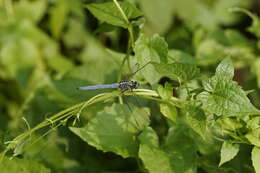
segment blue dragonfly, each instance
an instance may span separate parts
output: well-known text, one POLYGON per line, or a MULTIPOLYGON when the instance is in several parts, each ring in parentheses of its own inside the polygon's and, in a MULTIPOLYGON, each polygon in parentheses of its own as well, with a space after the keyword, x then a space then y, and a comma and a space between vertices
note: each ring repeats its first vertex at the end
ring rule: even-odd
MULTIPOLYGON (((114 88, 118 88, 122 90, 124 93, 124 91, 136 89, 140 87, 140 83, 138 83, 138 82, 127 79, 126 80, 122 80, 118 83, 107 84, 97 85, 87 86, 83 86, 76 88, 79 90, 95 90, 99 89, 114 88)), ((132 74, 130 75, 132 76, 136 74, 136 73, 142 69, 151 62, 148 62, 132 74)))

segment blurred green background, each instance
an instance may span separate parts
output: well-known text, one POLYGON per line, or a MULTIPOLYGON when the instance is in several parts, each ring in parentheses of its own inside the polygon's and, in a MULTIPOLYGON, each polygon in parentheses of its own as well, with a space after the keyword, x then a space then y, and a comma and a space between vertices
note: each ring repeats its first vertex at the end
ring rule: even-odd
MULTIPOLYGON (((112 83, 117 81, 120 66, 127 50, 128 34, 126 30, 99 22, 91 13, 84 8, 84 4, 90 3, 107 2, 102 0, 93 1, 89 0, 0 0, 0 151, 4 150, 4 143, 28 129, 22 118, 23 116, 32 127, 59 111, 96 95, 100 91, 86 92, 78 92, 75 88, 82 85, 112 83)), ((133 3, 143 12, 145 23, 142 27, 142 32, 149 34, 157 33, 166 39, 172 56, 182 55, 192 59, 201 69, 203 73, 209 76, 213 74, 218 63, 227 56, 231 57, 236 67, 235 80, 246 90, 255 89, 249 96, 254 105, 260 109, 259 89, 260 85, 260 59, 259 54, 260 46, 260 31, 247 30, 253 19, 242 13, 228 11, 232 7, 239 7, 247 9, 255 14, 260 14, 260 0, 127 0, 133 3)), ((103 153, 89 146, 74 135, 65 127, 61 127, 34 145, 22 156, 41 162, 55 172, 100 172, 105 170, 134 171, 137 166, 136 160, 124 159, 112 153, 103 153)), ((95 105, 82 115, 84 123, 84 115, 92 116, 105 105, 95 105)), ((154 122, 158 128, 164 130, 164 123, 158 117, 154 122)))

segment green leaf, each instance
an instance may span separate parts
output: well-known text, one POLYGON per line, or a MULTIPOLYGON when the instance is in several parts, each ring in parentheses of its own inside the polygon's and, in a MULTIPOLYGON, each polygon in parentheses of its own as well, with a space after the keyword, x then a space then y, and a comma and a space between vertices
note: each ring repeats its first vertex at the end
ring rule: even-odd
POLYGON ((233 7, 237 7, 250 8, 252 1, 250 0, 227 0, 229 1, 223 0, 216 0, 218 1, 214 1, 214 6, 212 10, 214 13, 216 17, 221 24, 228 25, 236 24, 241 18, 242 17, 229 12, 229 9, 233 7))
POLYGON ((178 113, 177 110, 178 109, 174 106, 169 104, 160 104, 160 110, 163 115, 168 118, 174 122, 176 122, 178 113))
POLYGON ((12 159, 5 157, 2 161, 0 165, 0 167, 1 173, 12 173, 16 172, 23 173, 36 173, 34 172, 41 173, 51 173, 51 170, 36 162, 31 160, 21 159, 14 158, 12 159))
POLYGON ((182 82, 186 82, 194 79, 199 76, 200 72, 200 69, 195 65, 191 64, 177 63, 178 62, 170 64, 162 63, 152 63, 157 71, 163 76, 166 76, 174 80, 179 80, 182 82))
POLYGON ((209 29, 213 29, 217 26, 218 22, 217 18, 216 17, 212 12, 202 1, 196 0, 172 0, 172 6, 173 6, 176 13, 184 22, 191 26, 198 25, 202 26, 205 28, 209 29))
POLYGON ((259 89, 260 87, 260 58, 259 58, 255 60, 253 65, 252 66, 253 72, 255 73, 257 80, 257 85, 259 89))
POLYGON ((188 172, 195 173, 197 168, 196 158, 196 147, 190 143, 194 143, 189 137, 185 135, 183 129, 176 128, 176 129, 171 128, 167 137, 166 144, 162 147, 158 147, 158 138, 155 132, 151 129, 147 129, 148 133, 146 130, 139 136, 140 144, 139 152, 139 156, 143 162, 144 165, 147 170, 152 173, 162 173, 160 172, 169 173, 177 173, 188 172))
POLYGON ((171 0, 166 0, 162 1, 156 0, 141 0, 143 1, 139 1, 141 7, 144 12, 144 16, 145 16, 148 22, 147 23, 146 29, 155 33, 163 34, 164 33, 170 28, 172 23, 173 23, 173 14, 174 12, 173 7, 171 0), (155 12, 156 10, 156 14, 155 12))
POLYGON ((148 145, 148 146, 159 147, 159 141, 158 137, 156 133, 151 127, 147 127, 147 128, 142 131, 142 132, 138 137, 139 140, 141 144, 148 145))
POLYGON ((245 9, 241 8, 232 8, 231 11, 237 12, 241 12, 246 14, 247 15, 253 20, 251 26, 247 28, 249 32, 250 32, 256 36, 256 37, 260 38, 260 18, 249 11, 245 9))
POLYGON ((165 87, 163 87, 160 85, 159 84, 158 91, 158 92, 161 98, 165 100, 169 100, 172 96, 173 88, 168 82, 165 84, 165 87))
POLYGON ((260 128, 260 117, 258 116, 256 117, 254 117, 248 121, 247 122, 247 127, 251 129, 251 130, 255 130, 259 128, 260 128))
POLYGON ((229 161, 235 157, 239 151, 239 145, 237 144, 233 144, 226 141, 224 142, 223 142, 221 150, 221 159, 219 165, 220 166, 225 163, 229 161))
POLYGON ((14 41, 10 41, 3 45, 2 46, 0 50, 0 63, 4 65, 5 70, 9 73, 9 75, 13 77, 17 75, 19 70, 29 68, 31 68, 35 66, 37 58, 39 57, 39 53, 40 53, 36 44, 31 40, 26 38, 24 38, 14 41))
POLYGON ((35 23, 39 22, 44 15, 46 11, 47 7, 47 1, 46 0, 42 0, 40 1, 20 1, 17 3, 16 4, 14 9, 15 11, 14 13, 17 21, 21 21, 25 19, 29 19, 31 21, 35 23))
POLYGON ((259 110, 258 110, 251 104, 249 99, 248 99, 246 94, 238 84, 230 79, 233 75, 233 68, 230 64, 229 60, 224 60, 217 68, 216 75, 208 80, 203 84, 205 91, 201 93, 196 98, 202 102, 202 108, 208 112, 213 113, 219 116, 223 115, 226 116, 241 116, 246 115, 259 114, 259 110))
POLYGON ((182 110, 184 113, 184 118, 186 123, 197 133, 204 139, 205 139, 207 129, 206 122, 206 118, 205 114, 203 110, 197 107, 189 106, 182 110))
POLYGON ((49 58, 48 57, 47 62, 50 67, 58 72, 60 73, 58 74, 65 74, 65 73, 70 71, 71 70, 75 67, 73 63, 67 58, 62 56, 55 56, 57 57, 49 58))
POLYGON ((234 131, 239 129, 243 127, 242 121, 241 123, 237 118, 229 117, 222 117, 218 119, 217 118, 217 122, 221 125, 221 128, 226 129, 230 131, 234 131))
POLYGON ((253 130, 252 130, 245 135, 246 138, 248 139, 250 143, 256 146, 260 147, 260 128, 258 128, 253 130))
POLYGON ((169 51, 169 57, 175 62, 186 64, 197 64, 197 60, 194 57, 187 53, 180 50, 172 49, 170 50, 169 51))
POLYGON ((149 170, 150 173, 161 173, 159 172, 169 173, 173 172, 173 171, 170 164, 170 159, 167 153, 161 149, 159 147, 159 141, 157 136, 155 132, 152 128, 148 128, 142 132, 138 138, 140 140, 139 155, 139 156, 143 162, 144 165, 147 170, 149 170))
MULTIPOLYGON (((111 2, 105 2, 107 3, 102 3, 96 4, 98 3, 93 3, 86 5, 86 9, 87 7, 93 15, 101 21, 111 24, 111 25, 120 26, 124 28, 127 28, 129 24, 126 20, 122 15, 120 11, 117 7, 115 3, 111 2)), ((128 19, 133 19, 138 17, 142 15, 142 12, 137 9, 134 5, 126 1, 122 2, 119 2, 120 6, 128 19)))
POLYGON ((115 104, 110 107, 105 108, 105 110, 98 113, 95 118, 91 119, 89 123, 85 127, 81 128, 76 128, 72 127, 69 129, 89 144, 95 147, 99 150, 106 152, 113 152, 120 155, 125 158, 130 157, 136 157, 138 149, 138 142, 136 139, 136 135, 149 125, 149 117, 146 109, 134 108, 132 113, 127 106, 119 104, 115 104))
POLYGON ((179 125, 175 127, 172 127, 169 129, 165 144, 163 147, 166 152, 169 155, 171 163, 172 168, 174 173, 181 173, 186 172, 195 173, 197 170, 197 148, 195 144, 194 146, 194 141, 190 138, 188 134, 188 130, 185 126, 181 125, 179 125))
POLYGON ((231 57, 233 61, 234 60, 236 67, 243 67, 246 65, 251 65, 252 62, 255 58, 253 46, 251 41, 242 36, 237 32, 233 30, 228 29, 226 30, 216 30, 218 31, 208 33, 208 36, 204 34, 203 40, 195 44, 198 44, 196 50, 196 58, 198 59, 198 63, 201 65, 205 65, 214 64, 218 63, 219 61, 226 57, 231 57))
POLYGON ((225 57, 226 57, 226 54, 224 50, 225 47, 219 43, 215 40, 211 39, 204 39, 198 46, 196 52, 196 56, 199 61, 199 64, 204 65, 214 64, 225 57))
POLYGON ((55 6, 51 9, 50 14, 50 26, 51 32, 55 39, 59 38, 66 22, 67 18, 68 15, 70 10, 70 5, 69 7, 68 1, 59 1, 59 3, 55 4, 55 6))
POLYGON ((252 160, 254 168, 256 173, 260 173, 260 163, 259 165, 260 161, 260 147, 257 147, 255 146, 252 151, 252 160))
MULTIPOLYGON (((136 42, 135 41, 135 46, 134 50, 138 63, 142 66, 151 61, 156 62, 167 62, 168 46, 165 40, 161 37, 157 35, 149 36, 143 34, 142 33, 136 42)), ((150 64, 140 71, 144 76, 145 79, 151 84, 153 84, 157 82, 160 77, 159 73, 157 72, 151 64, 150 64)))
POLYGON ((141 144, 140 147, 139 152, 139 156, 142 160, 145 167, 151 173, 163 173, 161 172, 168 173, 173 173, 173 170, 170 163, 170 159, 166 152, 158 148, 146 145, 141 144))
POLYGON ((234 69, 231 59, 227 58, 228 59, 225 59, 222 61, 221 62, 216 69, 216 75, 222 76, 223 78, 226 77, 230 79, 232 79, 234 76, 234 69))

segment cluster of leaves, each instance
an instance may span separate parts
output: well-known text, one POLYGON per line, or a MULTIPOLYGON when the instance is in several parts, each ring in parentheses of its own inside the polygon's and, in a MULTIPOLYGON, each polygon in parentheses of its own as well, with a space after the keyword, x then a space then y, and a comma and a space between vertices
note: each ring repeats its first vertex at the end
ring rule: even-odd
POLYGON ((102 1, 84 4, 79 0, 50 0, 32 1, 28 0, 16 1, 7 0, 0 3, 0 127, 0 148, 2 152, 0 167, 2 172, 51 172, 114 172, 149 172, 154 173, 211 172, 260 172, 260 111, 255 107, 260 106, 259 91, 245 91, 240 85, 245 89, 260 88, 260 61, 258 55, 260 47, 260 18, 247 10, 255 2, 251 0, 200 0, 146 0, 102 1), (137 62, 142 68, 133 78, 141 83, 143 89, 123 92, 125 99, 120 91, 97 91, 81 92, 74 89, 79 86, 117 82, 121 80, 123 74, 135 71, 137 62), (244 14, 252 19, 252 23, 246 30, 252 38, 250 39, 241 32, 245 28, 235 28, 235 25, 244 20, 244 14), (13 151, 13 156, 10 161, 10 152, 13 151))

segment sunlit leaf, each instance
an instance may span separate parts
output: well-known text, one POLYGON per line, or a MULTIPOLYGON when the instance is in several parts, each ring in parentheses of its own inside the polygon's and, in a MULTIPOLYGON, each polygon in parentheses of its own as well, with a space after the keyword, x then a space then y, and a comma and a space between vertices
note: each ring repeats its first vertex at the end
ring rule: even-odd
POLYGON ((143 11, 144 11, 144 15, 148 21, 148 25, 147 25, 146 29, 149 30, 153 31, 157 33, 164 33, 168 30, 171 25, 173 21, 173 14, 174 12, 173 7, 171 0, 166 0, 162 1, 156 0, 142 0, 141 2, 140 0, 140 5, 143 11), (157 13, 154 12, 157 11, 157 13))
POLYGON ((183 110, 184 118, 185 118, 185 122, 197 133, 203 138, 205 139, 205 136, 207 132, 206 117, 204 112, 200 108, 196 107, 189 106, 183 110))
POLYGON ((199 68, 196 67, 196 65, 191 64, 177 63, 178 62, 170 64, 162 63, 153 63, 153 64, 155 68, 162 76, 166 76, 174 80, 185 82, 194 79, 199 76, 200 72, 199 68))
POLYGON ((139 152, 138 154, 141 159, 143 162, 146 169, 150 171, 149 172, 153 173, 157 173, 162 172, 169 173, 173 171, 170 164, 170 159, 166 152, 159 148, 159 143, 158 138, 156 134, 153 129, 149 128, 144 131, 143 131, 139 137, 140 143, 139 152))
MULTIPOLYGON (((114 2, 105 2, 107 3, 102 3, 96 4, 94 3, 86 5, 86 8, 96 17, 101 21, 106 22, 113 25, 122 27, 127 28, 129 24, 123 16, 122 14, 114 2)), ((141 11, 140 11, 132 4, 126 1, 119 3, 121 7, 127 18, 128 19, 132 19, 138 17, 142 15, 141 11)))
MULTIPOLYGON (((138 63, 142 66, 152 61, 155 62, 167 62, 168 46, 164 39, 161 37, 157 35, 149 36, 142 34, 138 39, 135 44, 135 46, 134 50, 138 63)), ((141 73, 145 76, 144 77, 149 83, 153 84, 159 80, 160 76, 160 75, 154 68, 151 64, 149 64, 139 73, 141 73)))
POLYGON ((164 104, 160 104, 160 110, 163 115, 168 118, 174 122, 176 122, 177 117, 178 113, 177 112, 177 108, 175 106, 171 105, 164 104))
POLYGON ((32 20, 30 21, 34 22, 38 22, 44 15, 46 11, 47 3, 47 1, 46 0, 36 1, 30 1, 24 0, 26 1, 19 1, 15 6, 15 14, 17 18, 18 21, 26 19, 32 20))
POLYGON ((3 161, 1 162, 0 167, 2 173, 18 172, 23 173, 36 173, 34 172, 43 173, 51 173, 50 169, 49 169, 38 163, 34 161, 30 160, 22 159, 18 159, 14 158, 12 159, 5 157, 3 161))
POLYGON ((252 151, 252 159, 253 165, 255 169, 256 173, 259 173, 260 171, 260 164, 259 166, 260 160, 260 148, 256 146, 255 146, 252 151))
POLYGON ((234 158, 237 154, 239 150, 239 146, 238 144, 234 144, 227 142, 223 142, 221 150, 221 159, 219 165, 220 166, 225 163, 229 161, 234 158))
POLYGON ((67 14, 68 16, 70 9, 70 5, 69 7, 68 1, 60 1, 60 2, 55 4, 55 6, 51 9, 50 14, 50 27, 52 34, 55 38, 59 38, 61 34, 62 30, 64 27, 65 23, 67 19, 67 14))
POLYGON ((108 107, 103 111, 98 113, 95 118, 91 119, 89 123, 85 127, 81 128, 77 128, 71 127, 70 129, 83 140, 87 142, 88 144, 93 146, 102 151, 107 152, 114 152, 120 155, 125 158, 128 157, 134 157, 137 155, 138 147, 138 142, 135 137, 139 133, 146 127, 149 125, 149 118, 144 109, 134 108, 132 113, 126 105, 118 105, 114 104, 112 107, 108 107))
POLYGON ((223 115, 226 116, 240 116, 254 114, 259 114, 259 110, 258 110, 252 105, 247 97, 246 93, 242 89, 236 82, 232 81, 231 77, 233 76, 233 68, 227 60, 224 60, 218 67, 215 76, 214 76, 204 83, 204 87, 205 91, 201 93, 196 98, 201 101, 203 105, 202 104, 203 109, 211 113, 214 113, 219 116, 223 115))
POLYGON ((252 130, 245 135, 245 136, 249 141, 250 143, 258 147, 260 147, 260 128, 258 128, 253 130, 252 130))

